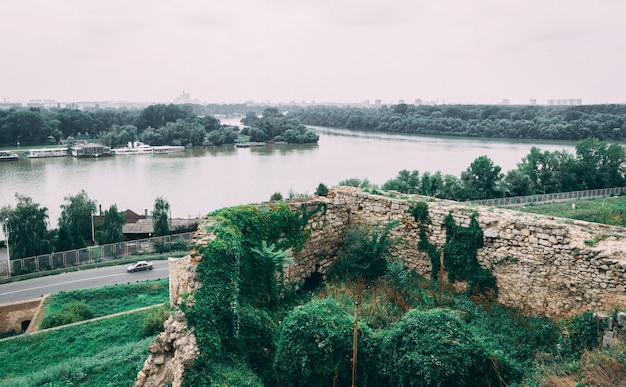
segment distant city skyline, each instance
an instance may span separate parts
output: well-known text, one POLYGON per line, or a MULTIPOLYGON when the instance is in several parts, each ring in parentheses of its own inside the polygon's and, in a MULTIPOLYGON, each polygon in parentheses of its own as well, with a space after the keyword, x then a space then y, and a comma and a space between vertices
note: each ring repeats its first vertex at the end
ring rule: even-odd
POLYGON ((388 105, 400 101, 445 104, 546 104, 551 101, 581 100, 583 104, 626 103, 626 50, 626 2, 621 0, 569 1, 512 0, 438 1, 412 0, 320 0, 307 2, 286 0, 233 0, 226 2, 148 0, 95 2, 76 0, 5 0, 0 18, 0 36, 4 36, 0 75, 0 103, 52 99, 59 102, 104 101, 170 103, 184 92, 201 103, 240 103, 247 101, 278 103, 358 103, 379 100, 388 105))
MULTIPOLYGON (((406 101, 402 99, 394 101, 385 101, 377 99, 373 101, 367 100, 355 102, 340 102, 328 101, 324 102, 310 101, 249 101, 215 102, 203 101, 191 97, 189 93, 184 93, 169 101, 114 101, 110 100, 94 101, 61 101, 54 99, 31 99, 24 101, 11 101, 6 99, 0 103, 0 108, 8 108, 16 106, 27 107, 62 108, 93 108, 100 107, 104 108, 132 106, 139 107, 162 103, 167 104, 171 103, 178 104, 183 104, 187 103, 204 105, 213 104, 235 104, 258 105, 338 105, 372 107, 378 107, 386 105, 406 104, 419 105, 451 105, 455 104, 474 105, 482 105, 477 103, 448 102, 437 100, 433 101, 417 99, 413 101, 406 101)), ((513 104, 507 99, 492 103, 482 103, 492 105, 526 105, 571 106, 584 105, 582 99, 576 98, 570 98, 568 99, 549 99, 543 102, 531 99, 526 103, 513 104)))

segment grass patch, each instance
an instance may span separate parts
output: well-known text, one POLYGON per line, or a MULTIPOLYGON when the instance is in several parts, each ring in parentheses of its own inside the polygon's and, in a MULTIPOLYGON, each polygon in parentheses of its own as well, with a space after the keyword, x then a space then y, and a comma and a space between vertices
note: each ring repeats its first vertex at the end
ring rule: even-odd
POLYGON ((148 346, 155 336, 145 336, 142 325, 150 310, 145 310, 111 318, 94 321, 75 326, 20 337, 0 342, 0 386, 70 386, 83 385, 114 386, 131 386, 148 355, 148 346))
POLYGON ((69 305, 79 302, 85 303, 91 311, 93 318, 132 310, 153 305, 169 302, 169 279, 160 279, 131 284, 122 284, 100 288, 66 291, 53 294, 46 301, 44 307, 46 315, 44 318, 51 314, 61 312, 69 305))
POLYGON ((567 218, 618 226, 626 227, 626 196, 598 199, 586 200, 549 204, 534 205, 512 208, 520 211, 565 218, 567 218))

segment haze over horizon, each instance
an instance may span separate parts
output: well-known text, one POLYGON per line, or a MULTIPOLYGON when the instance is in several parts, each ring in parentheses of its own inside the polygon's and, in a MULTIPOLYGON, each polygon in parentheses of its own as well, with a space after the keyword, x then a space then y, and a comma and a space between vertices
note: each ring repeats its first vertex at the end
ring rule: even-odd
POLYGON ((511 104, 544 103, 551 99, 581 99, 583 104, 626 103, 626 50, 626 2, 619 0, 548 2, 536 0, 419 1, 403 0, 321 0, 313 2, 286 0, 236 0, 224 2, 149 0, 94 2, 75 0, 5 0, 0 18, 0 35, 4 37, 0 74, 0 103, 46 99, 61 101, 118 101, 170 103, 184 91, 201 103, 280 102, 355 103, 379 100, 386 104, 420 99, 425 102, 492 104, 508 100, 511 104))

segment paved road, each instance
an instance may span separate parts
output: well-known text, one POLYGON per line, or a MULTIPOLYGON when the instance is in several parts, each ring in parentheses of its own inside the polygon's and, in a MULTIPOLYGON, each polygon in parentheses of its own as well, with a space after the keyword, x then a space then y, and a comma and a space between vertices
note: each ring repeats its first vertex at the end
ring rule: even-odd
POLYGON ((0 285, 0 304, 36 298, 46 294, 55 293, 60 291, 102 287, 111 285, 145 281, 148 280, 168 278, 169 274, 166 260, 153 261, 154 269, 151 271, 147 271, 131 273, 126 273, 126 268, 129 264, 91 269, 65 273, 9 283, 0 285))

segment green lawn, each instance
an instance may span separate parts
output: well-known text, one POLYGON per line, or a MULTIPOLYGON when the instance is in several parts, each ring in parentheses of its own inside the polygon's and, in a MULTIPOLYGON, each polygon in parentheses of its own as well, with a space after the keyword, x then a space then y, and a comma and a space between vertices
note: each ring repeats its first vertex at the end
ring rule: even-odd
POLYGON ((44 306, 46 314, 56 312, 62 310, 64 306, 70 303, 78 301, 86 303, 89 307, 94 317, 99 317, 132 310, 148 306, 169 302, 169 279, 162 279, 130 284, 123 284, 101 288, 88 289, 71 291, 65 291, 53 294, 47 299, 44 306))
POLYGON ((626 227, 626 196, 621 196, 601 199, 585 200, 579 200, 571 202, 537 205, 531 205, 523 207, 514 207, 511 209, 527 212, 553 216, 558 217, 575 219, 593 222, 626 227))
POLYGON ((148 355, 148 346, 155 336, 145 336, 142 327, 144 320, 150 311, 146 310, 112 318, 94 321, 50 331, 18 337, 0 342, 0 386, 131 386, 148 355))
POLYGON ((66 306, 80 302, 92 312, 94 318, 129 311, 129 314, 84 323, 29 335, 20 336, 0 342, 0 386, 131 386, 148 355, 147 347, 155 336, 155 327, 161 326, 168 309, 161 306, 142 311, 132 310, 154 305, 162 305, 169 301, 169 280, 163 279, 100 288, 61 292, 51 295, 44 305, 46 316, 62 312, 66 306), (152 324, 147 330, 146 324, 152 324))

